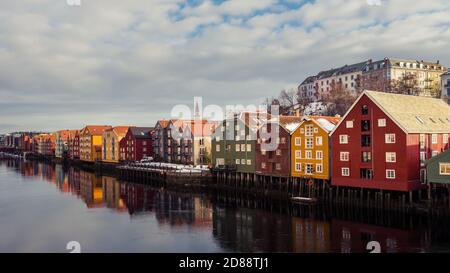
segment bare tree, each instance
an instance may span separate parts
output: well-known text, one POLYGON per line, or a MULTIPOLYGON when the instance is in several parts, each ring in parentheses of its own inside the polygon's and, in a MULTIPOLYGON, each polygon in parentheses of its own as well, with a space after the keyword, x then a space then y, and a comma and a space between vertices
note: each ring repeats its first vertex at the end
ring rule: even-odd
POLYGON ((420 87, 418 85, 417 75, 413 73, 405 73, 403 76, 398 79, 394 80, 391 81, 391 90, 389 90, 393 93, 410 95, 414 95, 416 96, 420 95, 421 91, 420 87))
POLYGON ((338 84, 333 85, 329 95, 324 98, 324 102, 326 105, 325 115, 333 116, 336 115, 344 115, 355 101, 357 98, 356 92, 353 92, 347 89, 343 88, 341 83, 336 83, 338 84))

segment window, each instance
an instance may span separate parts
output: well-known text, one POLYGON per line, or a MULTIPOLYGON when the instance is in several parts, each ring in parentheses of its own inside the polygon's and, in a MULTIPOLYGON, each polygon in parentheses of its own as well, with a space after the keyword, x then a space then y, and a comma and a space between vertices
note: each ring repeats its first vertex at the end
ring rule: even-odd
POLYGON ((388 169, 386 171, 386 178, 389 179, 395 179, 396 175, 395 170, 389 169, 388 169))
POLYGON ((245 144, 241 144, 241 151, 244 152, 246 151, 246 145, 245 144))
POLYGON ((322 164, 317 164, 316 167, 316 172, 318 173, 322 173, 323 171, 323 169, 322 164))
POLYGON ((450 163, 440 163, 439 166, 439 170, 440 170, 439 174, 442 175, 449 176, 450 174, 450 163))
POLYGON ((420 149, 424 149, 425 147, 425 136, 424 134, 420 134, 420 149))
POLYGON ((295 146, 301 146, 301 137, 295 137, 295 146))
POLYGON ((314 129, 314 133, 318 133, 318 128, 315 127, 314 129))
POLYGON ((342 144, 348 144, 348 135, 340 135, 339 138, 339 143, 342 144))
POLYGON ((246 163, 245 159, 241 159, 241 164, 243 165, 247 164, 246 163))
POLYGON ((239 152, 240 150, 240 144, 236 144, 235 146, 236 152, 239 152))
POLYGON ((264 162, 261 163, 261 168, 264 169, 266 168, 266 163, 264 162))
POLYGON ((313 136, 313 126, 311 125, 307 125, 306 127, 305 125, 305 129, 306 131, 305 136, 313 136))
POLYGON ((301 163, 296 163, 295 165, 295 169, 298 173, 299 172, 302 170, 301 165, 301 163))
POLYGON ((368 115, 369 111, 369 109, 367 105, 363 105, 362 108, 362 115, 368 115))
POLYGON ((247 159, 247 165, 251 165, 252 163, 251 159, 247 159))
POLYGON ((432 134, 432 144, 437 144, 438 143, 438 139, 437 134, 432 134))
POLYGON ((305 159, 312 159, 312 151, 308 151, 310 150, 306 151, 305 152, 305 159))
POLYGON ((449 136, 448 134, 443 134, 443 144, 448 144, 449 136))
POLYGON ((261 150, 261 155, 266 155, 266 150, 261 150))
POLYGON ((323 140, 321 136, 317 137, 316 138, 316 145, 318 146, 322 146, 322 140, 323 140))
POLYGON ((340 152, 340 161, 349 161, 349 152, 340 152))
POLYGON ((395 134, 385 134, 385 143, 388 144, 392 144, 396 142, 395 134))
POLYGON ((239 165, 240 163, 240 159, 236 159, 236 165, 239 165))
POLYGON ((313 148, 314 145, 313 138, 305 138, 305 146, 308 150, 309 149, 313 148))
POLYGON ((344 176, 350 176, 350 169, 348 168, 341 168, 341 175, 344 176))
POLYGON ((378 119, 378 127, 386 127, 386 119, 378 119))
POLYGON ((316 151, 316 159, 322 159, 323 154, 322 151, 316 151))
POLYGON ((422 166, 424 166, 426 159, 426 152, 420 152, 420 161, 422 166))
POLYGON ((367 169, 364 168, 360 169, 360 178, 363 179, 369 179, 367 180, 373 179, 373 170, 371 169, 367 169))
POLYGON ((372 161, 371 154, 371 152, 362 152, 361 155, 361 159, 363 163, 368 163, 372 161))
POLYGON ((396 153, 394 152, 386 152, 385 158, 386 156, 386 161, 387 163, 391 163, 396 162, 396 153))
POLYGON ((286 143, 286 138, 284 137, 281 138, 281 143, 284 144, 286 143))
POLYGON ((306 164, 306 169, 305 173, 308 174, 312 174, 313 172, 313 164, 306 164))
POLYGON ((301 150, 296 150, 295 153, 295 157, 296 159, 300 159, 301 157, 301 150))
POLYGON ((216 144, 216 152, 220 152, 220 144, 216 144))
POLYGON ((437 156, 439 153, 439 151, 432 151, 432 157, 437 156))
POLYGON ((371 145, 371 136, 369 135, 362 135, 361 138, 361 146, 364 147, 370 147, 371 145))
POLYGON ((361 123, 361 131, 366 132, 366 131, 370 131, 370 120, 362 120, 361 123))
POLYGON ((247 144, 246 146, 247 152, 251 152, 252 151, 252 147, 251 144, 247 144))
POLYGON ((353 121, 346 121, 346 128, 353 128, 354 124, 353 126, 353 121))
POLYGON ((276 163, 275 167, 277 171, 278 170, 281 170, 281 164, 280 163, 276 163))
POLYGON ((281 155, 281 150, 279 149, 276 150, 276 155, 279 156, 281 155))

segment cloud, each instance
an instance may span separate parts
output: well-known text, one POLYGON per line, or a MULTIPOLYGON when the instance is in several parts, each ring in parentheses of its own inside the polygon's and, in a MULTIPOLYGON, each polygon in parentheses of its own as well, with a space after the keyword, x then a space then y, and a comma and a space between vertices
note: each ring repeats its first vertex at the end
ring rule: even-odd
POLYGON ((369 5, 366 0, 318 0, 314 1, 270 0, 187 1, 179 0, 126 1, 114 0, 83 0, 80 7, 69 6, 61 0, 19 1, 5 1, 0 12, 0 106, 0 133, 18 129, 51 130, 90 123, 133 124, 153 125, 159 118, 168 117, 172 106, 182 103, 192 104, 194 96, 204 96, 204 103, 221 104, 259 104, 268 96, 276 95, 283 87, 296 85, 307 76, 322 70, 371 58, 395 57, 439 60, 444 64, 450 64, 450 53, 447 46, 450 41, 450 3, 446 0, 421 1, 383 0, 380 6, 369 5))

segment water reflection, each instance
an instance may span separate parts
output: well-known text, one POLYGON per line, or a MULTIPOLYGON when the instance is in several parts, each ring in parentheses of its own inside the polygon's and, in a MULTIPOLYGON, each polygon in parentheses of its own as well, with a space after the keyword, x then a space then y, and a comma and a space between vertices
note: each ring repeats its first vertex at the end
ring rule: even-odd
MULTIPOLYGON (((257 200, 243 199, 238 196, 220 193, 211 195, 176 192, 148 186, 120 181, 115 177, 101 176, 80 169, 45 163, 27 162, 12 160, 0 160, 0 169, 13 170, 25 180, 41 180, 54 185, 57 190, 63 194, 74 196, 82 202, 87 210, 102 210, 114 212, 113 217, 128 215, 131 220, 136 219, 150 225, 154 218, 156 225, 145 228, 145 240, 141 240, 140 248, 134 244, 119 244, 113 249, 100 237, 92 242, 92 251, 148 251, 152 252, 165 251, 172 252, 187 251, 202 252, 219 251, 242 252, 297 252, 301 253, 320 252, 366 252, 366 243, 375 240, 380 242, 383 252, 403 252, 450 251, 449 221, 446 217, 433 219, 416 216, 378 215, 333 206, 327 207, 294 207, 284 204, 262 203, 257 200), (163 230, 169 235, 161 239, 163 230), (186 241, 185 249, 179 245, 186 241), (173 242, 172 236, 177 236, 177 240, 173 242), (166 245, 167 249, 160 247, 166 245), (201 240, 194 236, 200 236, 201 240)), ((112 238, 119 236, 123 241, 128 242, 135 240, 135 235, 131 233, 110 234, 112 238)), ((120 225, 123 230, 137 224, 133 221, 129 222, 114 221, 115 225, 120 225)), ((6 246, 0 244, 0 251, 15 251, 14 244, 6 246)), ((3 212, 1 220, 13 220, 14 214, 7 215, 3 212)), ((0 171, 0 182, 8 178, 8 173, 0 171)), ((110 231, 99 224, 102 234, 110 231)), ((55 251, 50 248, 41 251, 55 251)), ((30 226, 30 234, 34 232, 30 226)), ((24 251, 18 247, 16 251, 24 251)))

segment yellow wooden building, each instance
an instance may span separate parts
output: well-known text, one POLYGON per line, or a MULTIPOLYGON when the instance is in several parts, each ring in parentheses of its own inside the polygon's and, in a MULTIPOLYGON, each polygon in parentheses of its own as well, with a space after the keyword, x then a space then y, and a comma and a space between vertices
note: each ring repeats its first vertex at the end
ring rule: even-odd
POLYGON ((316 116, 304 116, 299 126, 295 129, 291 135, 291 172, 293 177, 298 177, 308 179, 315 179, 328 180, 331 172, 330 167, 330 159, 329 155, 331 155, 329 134, 339 121, 340 117, 316 116))
POLYGON ((118 163, 120 156, 119 152, 120 148, 119 142, 126 136, 129 126, 118 126, 113 128, 107 129, 103 132, 102 157, 102 161, 108 163, 118 163))
POLYGON ((98 161, 102 159, 102 154, 103 132, 108 129, 113 127, 104 125, 99 126, 87 125, 89 126, 84 127, 80 133, 80 161, 93 162, 98 161))

